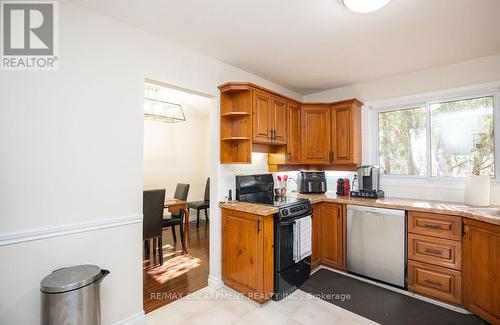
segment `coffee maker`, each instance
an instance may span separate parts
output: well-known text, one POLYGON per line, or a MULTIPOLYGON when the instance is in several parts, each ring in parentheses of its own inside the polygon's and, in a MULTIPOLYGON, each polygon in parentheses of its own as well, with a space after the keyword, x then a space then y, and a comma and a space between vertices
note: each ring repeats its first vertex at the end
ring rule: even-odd
POLYGON ((369 165, 359 166, 357 171, 358 187, 358 191, 351 191, 350 194, 352 197, 356 197, 371 198, 376 199, 384 197, 384 191, 379 189, 379 178, 380 168, 377 166, 369 165))

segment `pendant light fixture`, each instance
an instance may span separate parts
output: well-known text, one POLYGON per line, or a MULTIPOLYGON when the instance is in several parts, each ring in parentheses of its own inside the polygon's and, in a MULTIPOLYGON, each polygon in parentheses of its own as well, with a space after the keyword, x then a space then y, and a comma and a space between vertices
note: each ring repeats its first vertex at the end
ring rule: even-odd
POLYGON ((143 108, 144 108, 144 117, 147 119, 165 122, 170 123, 174 123, 181 122, 186 120, 182 107, 180 104, 173 103, 162 100, 160 100, 158 94, 160 89, 156 87, 146 86, 145 93, 143 108))
POLYGON ((380 9, 389 3, 392 0, 341 0, 344 5, 350 10, 357 13, 367 13, 375 11, 380 9))

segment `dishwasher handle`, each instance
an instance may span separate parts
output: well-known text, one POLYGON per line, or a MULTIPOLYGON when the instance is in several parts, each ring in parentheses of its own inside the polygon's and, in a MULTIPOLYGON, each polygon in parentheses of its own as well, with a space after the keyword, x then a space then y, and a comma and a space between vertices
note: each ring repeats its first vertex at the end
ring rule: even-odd
POLYGON ((400 217, 405 217, 407 211, 403 210, 389 209, 366 206, 352 205, 347 205, 347 210, 356 211, 366 213, 371 213, 376 214, 393 216, 400 217))

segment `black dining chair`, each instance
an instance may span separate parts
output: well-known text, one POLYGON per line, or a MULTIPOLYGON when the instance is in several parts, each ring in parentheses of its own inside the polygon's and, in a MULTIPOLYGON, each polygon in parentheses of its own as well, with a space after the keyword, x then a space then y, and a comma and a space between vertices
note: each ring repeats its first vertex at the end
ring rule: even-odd
POLYGON ((163 264, 162 235, 163 209, 164 211, 165 192, 164 188, 159 190, 151 190, 143 191, 143 236, 146 252, 146 256, 149 256, 149 241, 153 238, 153 256, 156 250, 155 245, 156 238, 158 238, 158 247, 160 260, 160 264, 163 264))
POLYGON ((209 209, 210 205, 210 178, 207 178, 204 195, 204 200, 202 201, 197 201, 189 202, 188 205, 188 209, 195 209, 197 212, 197 227, 199 227, 200 211, 200 210, 204 210, 206 220, 209 221, 209 219, 207 209, 209 209))
MULTIPOLYGON (((164 215, 163 220, 163 227, 171 227, 173 239, 175 243, 176 241, 175 225, 179 225, 183 226, 183 224, 180 220, 180 214, 171 214, 169 213, 164 215)), ((177 183, 174 198, 180 200, 186 201, 188 196, 190 184, 177 183)), ((181 235, 183 235, 183 231, 181 227, 181 235)), ((184 213, 185 216, 185 210, 184 213)))
MULTIPOLYGON (((180 230, 181 244, 184 252, 187 253, 187 250, 184 233, 184 226, 185 210, 180 208, 178 216, 173 216, 170 218, 163 219, 163 227, 172 227, 172 230, 175 238, 175 232, 174 227, 179 224, 180 230)), ((176 239, 173 240, 176 241, 176 239)))

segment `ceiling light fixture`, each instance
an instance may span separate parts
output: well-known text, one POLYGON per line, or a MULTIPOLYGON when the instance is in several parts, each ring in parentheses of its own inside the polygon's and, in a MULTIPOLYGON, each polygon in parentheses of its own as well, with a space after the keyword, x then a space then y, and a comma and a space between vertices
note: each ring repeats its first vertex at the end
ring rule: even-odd
POLYGON ((155 87, 149 87, 147 86, 145 90, 144 105, 144 114, 145 118, 152 120, 160 121, 170 123, 174 123, 181 122, 186 120, 181 104, 171 103, 166 101, 160 100, 158 94, 160 89, 155 87))
POLYGON ((341 0, 344 5, 350 10, 357 13, 367 13, 375 11, 380 9, 389 3, 392 0, 341 0))

